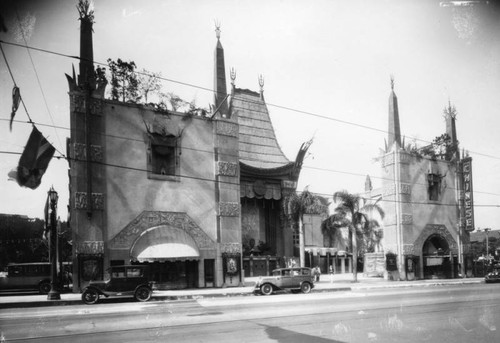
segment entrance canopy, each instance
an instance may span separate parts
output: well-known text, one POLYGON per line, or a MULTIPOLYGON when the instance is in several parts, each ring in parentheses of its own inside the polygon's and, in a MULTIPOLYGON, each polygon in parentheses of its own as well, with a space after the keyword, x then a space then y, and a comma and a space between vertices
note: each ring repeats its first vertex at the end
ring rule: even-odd
POLYGON ((132 261, 145 262, 155 262, 195 260, 199 260, 200 255, 197 245, 191 236, 185 230, 169 226, 164 225, 148 229, 139 236, 132 246, 130 253, 132 261))

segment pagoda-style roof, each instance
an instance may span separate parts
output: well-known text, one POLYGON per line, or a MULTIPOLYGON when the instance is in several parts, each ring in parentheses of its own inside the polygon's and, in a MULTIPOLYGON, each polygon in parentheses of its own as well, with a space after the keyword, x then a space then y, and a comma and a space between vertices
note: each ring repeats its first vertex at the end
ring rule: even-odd
POLYGON ((231 100, 230 107, 231 114, 237 116, 239 127, 239 148, 240 164, 243 172, 246 171, 251 174, 282 175, 287 174, 295 167, 295 162, 290 161, 284 154, 278 144, 274 130, 272 125, 267 107, 263 98, 259 93, 245 89, 234 88, 231 100))

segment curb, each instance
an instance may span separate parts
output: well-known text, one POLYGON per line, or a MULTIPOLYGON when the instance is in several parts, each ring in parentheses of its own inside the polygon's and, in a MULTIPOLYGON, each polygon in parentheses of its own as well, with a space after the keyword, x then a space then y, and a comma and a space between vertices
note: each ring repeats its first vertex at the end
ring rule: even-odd
MULTIPOLYGON (((364 290, 373 289, 385 289, 420 287, 432 287, 452 285, 477 284, 484 283, 484 280, 472 280, 466 281, 462 280, 458 281, 438 282, 440 281, 425 283, 420 282, 414 283, 396 283, 392 285, 387 283, 381 284, 364 285, 357 283, 355 287, 350 286, 329 288, 313 288, 310 293, 326 293, 342 291, 364 290)), ((202 294, 204 293, 172 295, 153 294, 151 302, 160 301, 195 300, 225 297, 248 296, 254 296, 253 291, 243 291, 241 292, 223 292, 202 294)), ((24 301, 0 303, 0 308, 17 308, 40 307, 78 305, 84 305, 79 296, 78 299, 64 300, 46 300, 24 301)), ((112 297, 113 302, 136 302, 132 297, 112 297)))

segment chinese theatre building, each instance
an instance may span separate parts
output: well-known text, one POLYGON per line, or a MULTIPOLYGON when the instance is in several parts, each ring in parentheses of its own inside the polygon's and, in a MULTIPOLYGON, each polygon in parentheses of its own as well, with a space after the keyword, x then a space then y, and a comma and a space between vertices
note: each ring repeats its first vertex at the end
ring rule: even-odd
MULTIPOLYGON (((291 233, 284 229, 281 216, 281 202, 285 193, 295 190, 303 158, 309 144, 303 145, 295 161, 289 161, 279 148, 263 97, 262 80, 260 93, 234 88, 235 73, 231 75, 233 85, 230 100, 226 90, 224 56, 218 28, 215 53, 214 102, 211 113, 183 113, 141 104, 104 99, 107 80, 93 66, 93 11, 79 6, 81 26, 79 75, 67 76, 69 86, 71 134, 67 144, 70 167, 70 199, 69 203, 70 223, 73 230, 73 271, 74 291, 78 292, 92 280, 105 279, 108 266, 126 264, 147 264, 157 288, 166 289, 237 286, 243 281, 243 255, 249 245, 256 252, 260 247, 277 261, 279 256, 290 256, 294 253, 291 233)), ((245 267, 257 274, 269 270, 259 261, 245 267)))
POLYGON ((389 128, 385 151, 380 158, 382 170, 382 189, 370 192, 372 197, 381 197, 381 204, 385 212, 382 244, 385 254, 387 277, 396 280, 408 280, 428 278, 453 278, 471 274, 472 262, 469 253, 469 232, 473 230, 471 157, 460 157, 455 123, 457 110, 449 104, 444 111, 447 132, 433 140, 432 144, 420 148, 410 145, 405 145, 401 138, 397 97, 394 91, 394 84, 391 80, 392 90, 389 99, 389 128))

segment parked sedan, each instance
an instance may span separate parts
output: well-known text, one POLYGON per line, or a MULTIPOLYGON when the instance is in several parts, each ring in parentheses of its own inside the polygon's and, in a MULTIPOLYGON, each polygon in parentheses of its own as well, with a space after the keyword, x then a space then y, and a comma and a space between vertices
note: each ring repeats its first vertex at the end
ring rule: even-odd
POLYGON ((299 290, 303 293, 309 293, 314 286, 314 276, 312 270, 309 268, 281 268, 273 270, 272 276, 266 276, 260 277, 255 286, 254 293, 269 295, 278 290, 299 290))
POLYGON ((485 277, 485 282, 488 283, 500 282, 500 268, 495 268, 492 272, 488 273, 485 277))
POLYGON ((132 265, 128 265, 126 266, 112 266, 109 270, 110 279, 106 281, 91 281, 87 287, 82 291, 82 301, 87 304, 96 304, 99 300, 100 296, 108 297, 111 296, 124 296, 128 295, 132 296, 138 301, 144 302, 150 300, 152 293, 152 289, 149 277, 148 269, 146 266, 132 265))

